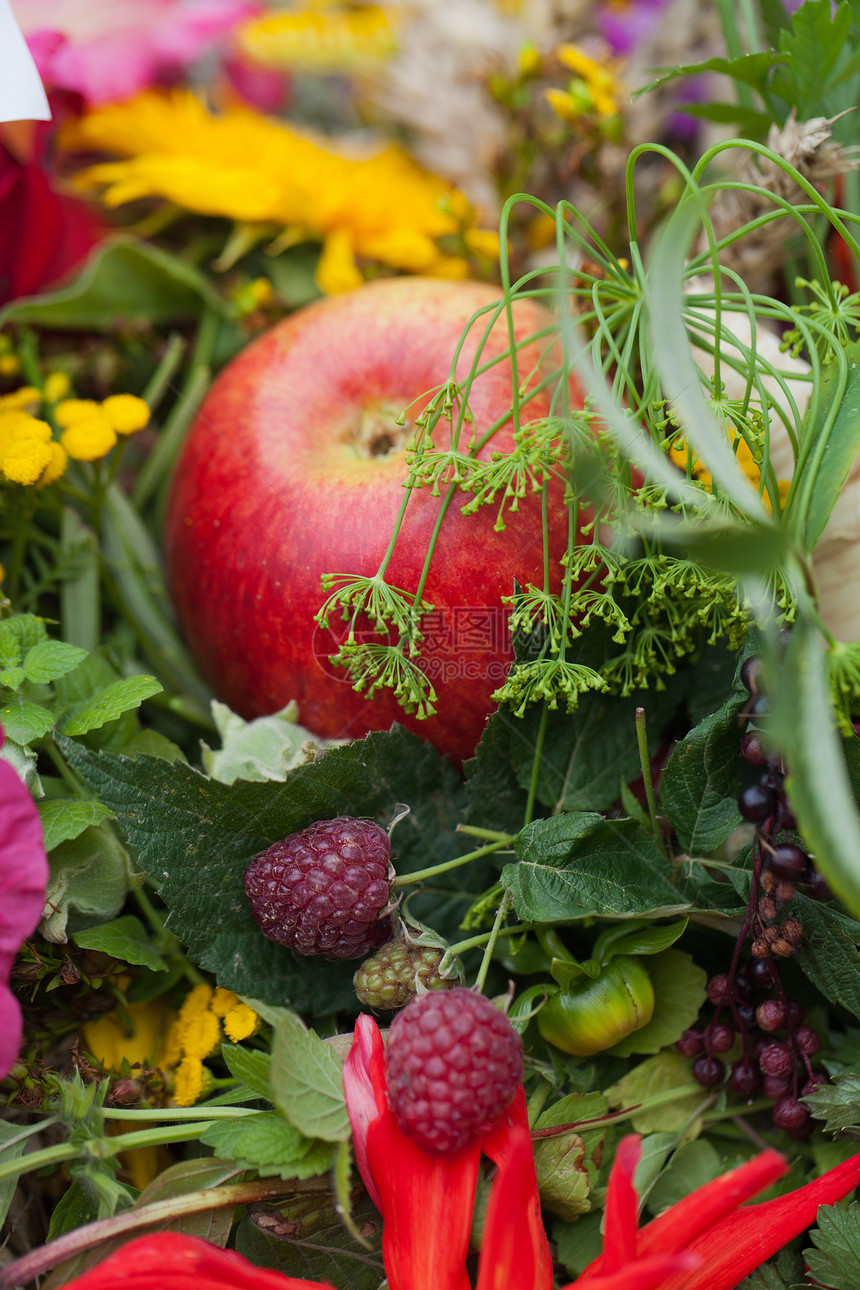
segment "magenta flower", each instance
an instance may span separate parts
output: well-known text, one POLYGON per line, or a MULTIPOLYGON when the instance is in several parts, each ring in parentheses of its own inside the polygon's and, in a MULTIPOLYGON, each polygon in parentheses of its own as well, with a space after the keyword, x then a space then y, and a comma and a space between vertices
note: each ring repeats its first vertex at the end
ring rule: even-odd
MULTIPOLYGON (((15 957, 22 943, 35 930, 44 909, 48 876, 48 864, 38 812, 29 792, 11 765, 0 757, 0 1078, 4 1078, 17 1059, 22 1035, 22 1020, 19 1005, 8 985, 15 957)), ((0 748, 5 739, 0 726, 0 748)))
POLYGON ((239 23, 259 11, 257 0, 124 0, 112 3, 101 0, 13 0, 12 6, 46 87, 79 92, 88 104, 114 103, 132 97, 165 75, 175 75, 215 47, 239 23))

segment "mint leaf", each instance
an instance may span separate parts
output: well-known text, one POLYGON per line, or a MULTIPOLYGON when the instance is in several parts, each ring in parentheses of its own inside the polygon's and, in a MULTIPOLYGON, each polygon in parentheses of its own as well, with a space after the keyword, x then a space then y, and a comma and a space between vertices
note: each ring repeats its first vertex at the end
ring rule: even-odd
POLYGON ((350 1121, 347 1113, 341 1064, 334 1052, 314 1031, 307 1030, 298 1017, 290 1015, 277 1026, 274 1037, 270 1077, 275 1103, 291 1123, 309 1137, 335 1142, 347 1139, 350 1135, 350 1121))
POLYGON ((270 1054, 257 1050, 249 1049, 242 1046, 224 1043, 221 1049, 221 1055, 232 1075, 243 1082, 260 1097, 270 1102, 274 1101, 270 1079, 271 1059, 270 1054))
POLYGON ((831 1290, 855 1290, 860 1283, 860 1206, 855 1200, 846 1209, 839 1206, 821 1206, 817 1218, 817 1226, 808 1233, 815 1247, 804 1250, 804 1258, 811 1275, 818 1284, 831 1290))
POLYGON ((360 1231, 364 1244, 360 1245, 343 1222, 336 1208, 327 1197, 300 1196, 279 1202, 276 1209, 260 1210, 240 1223, 236 1236, 236 1249, 257 1267, 268 1268, 310 1283, 338 1287, 342 1290, 377 1290, 386 1280, 380 1252, 381 1224, 378 1213, 366 1193, 361 1193, 352 1214, 353 1224, 360 1231))
MULTIPOLYGON (((191 958, 240 995, 316 1013, 356 1008, 352 979, 356 964, 303 958, 265 938, 252 918, 244 889, 244 871, 255 854, 315 820, 345 815, 371 818, 386 826, 398 802, 410 804, 411 812, 398 826, 393 839, 394 865, 403 874, 464 854, 474 843, 455 831, 463 813, 464 789, 458 773, 430 746, 397 726, 390 732, 373 734, 348 746, 331 748, 311 763, 295 767, 284 784, 234 782, 231 786, 209 779, 185 765, 140 755, 135 758, 90 751, 75 741, 57 735, 62 753, 104 804, 110 808, 146 870, 160 888, 170 909, 169 928, 183 941, 191 958)), ((498 866, 487 862, 471 864, 433 880, 409 903, 417 918, 429 920, 442 935, 454 935, 467 907, 497 876, 498 866)))
POLYGON ((645 915, 652 917, 684 912, 689 906, 672 883, 672 866, 660 855, 652 838, 642 833, 634 820, 609 820, 598 814, 576 812, 534 822, 519 834, 515 847, 520 863, 505 865, 501 880, 511 892, 518 917, 526 921, 550 922, 595 916, 624 918, 645 915))
POLYGON ((201 1141, 221 1157, 234 1160, 237 1167, 254 1169, 261 1177, 304 1178, 326 1172, 331 1164, 331 1147, 307 1138, 276 1111, 260 1111, 250 1115, 217 1121, 201 1135, 201 1141))
POLYGON ((168 970, 168 965, 151 944, 148 932, 143 923, 133 915, 127 915, 74 934, 72 939, 82 948, 105 953, 128 964, 145 967, 155 971, 168 970))
POLYGON ((87 655, 87 650, 63 641, 45 640, 31 647, 24 656, 22 665, 27 680, 34 684, 47 684, 73 670, 87 655))
POLYGON ((7 737, 19 744, 24 745, 42 737, 51 729, 54 719, 52 712, 43 706, 16 695, 4 703, 0 709, 0 723, 7 737))
POLYGON ((77 736, 102 727, 128 711, 138 708, 144 700, 162 691, 163 687, 153 676, 137 675, 117 681, 92 699, 74 708, 61 724, 62 733, 77 736))
POLYGON ((851 1072, 847 1072, 836 1076, 830 1084, 821 1085, 802 1099, 809 1108, 813 1118, 825 1120, 824 1132, 838 1133, 847 1129, 860 1130, 860 1075, 851 1072))
POLYGON ((103 803, 93 800, 69 799, 42 799, 37 804, 43 831, 45 849, 49 852, 60 843, 77 837, 87 829, 111 817, 112 813, 103 803))
POLYGON ((736 802, 740 738, 737 717, 743 706, 741 697, 733 697, 715 713, 707 717, 675 745, 661 778, 660 795, 662 809, 674 828, 681 848, 689 855, 705 855, 717 848, 742 821, 736 802))

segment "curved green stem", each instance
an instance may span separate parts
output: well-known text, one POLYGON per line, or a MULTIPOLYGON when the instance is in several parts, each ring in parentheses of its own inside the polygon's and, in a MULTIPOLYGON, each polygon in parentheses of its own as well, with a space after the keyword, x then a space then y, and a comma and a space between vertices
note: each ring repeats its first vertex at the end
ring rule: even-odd
POLYGON ((475 982, 475 988, 480 994, 483 990, 495 946, 501 930, 502 924, 507 914, 511 901, 510 892, 505 891, 497 911, 493 926, 488 938, 483 957, 475 982))
POLYGON ((400 888, 417 883, 462 866, 472 861, 511 845, 512 839, 506 835, 503 841, 498 841, 491 843, 484 847, 448 861, 411 873, 402 874, 396 878, 393 884, 393 888, 400 888))

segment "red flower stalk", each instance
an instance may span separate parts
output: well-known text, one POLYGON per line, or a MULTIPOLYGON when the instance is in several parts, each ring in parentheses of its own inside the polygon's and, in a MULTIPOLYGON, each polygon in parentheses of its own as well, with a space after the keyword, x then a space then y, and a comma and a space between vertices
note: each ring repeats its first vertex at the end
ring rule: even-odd
POLYGON ((402 1133, 388 1105, 383 1040, 375 1022, 365 1014, 357 1020, 352 1048, 344 1068, 344 1081, 358 1168, 383 1218, 383 1258, 391 1290, 470 1290, 466 1265, 473 1204, 481 1153, 487 1154, 497 1167, 486 1218, 477 1290, 508 1290, 514 1286, 537 1290, 550 1290, 552 1280, 551 1258, 542 1222, 523 1087, 496 1126, 489 1132, 453 1156, 430 1155, 402 1133))
POLYGON ((739 1208, 787 1172, 787 1161, 771 1149, 700 1188, 639 1230, 638 1201, 632 1178, 641 1153, 640 1138, 631 1135, 620 1142, 609 1180, 606 1209, 604 1251, 566 1290, 686 1290, 733 1290, 743 1279, 814 1222, 820 1205, 838 1202, 860 1183, 860 1155, 855 1156, 811 1183, 775 1200, 739 1208))

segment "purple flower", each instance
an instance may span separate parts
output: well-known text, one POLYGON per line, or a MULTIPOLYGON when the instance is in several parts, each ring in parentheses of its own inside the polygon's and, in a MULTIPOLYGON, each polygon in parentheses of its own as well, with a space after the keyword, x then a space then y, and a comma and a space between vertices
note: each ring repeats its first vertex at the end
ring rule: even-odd
MULTIPOLYGON (((22 1020, 19 1006, 8 984, 15 957, 22 943, 35 930, 43 912, 49 870, 38 812, 28 790, 10 764, 0 757, 0 1078, 4 1078, 17 1059, 22 1035, 22 1020)), ((0 748, 5 738, 0 726, 0 748)))
POLYGON ((641 42, 649 36, 656 26, 668 0, 616 0, 604 5, 599 10, 599 22, 602 34, 614 54, 626 56, 632 53, 641 42))

